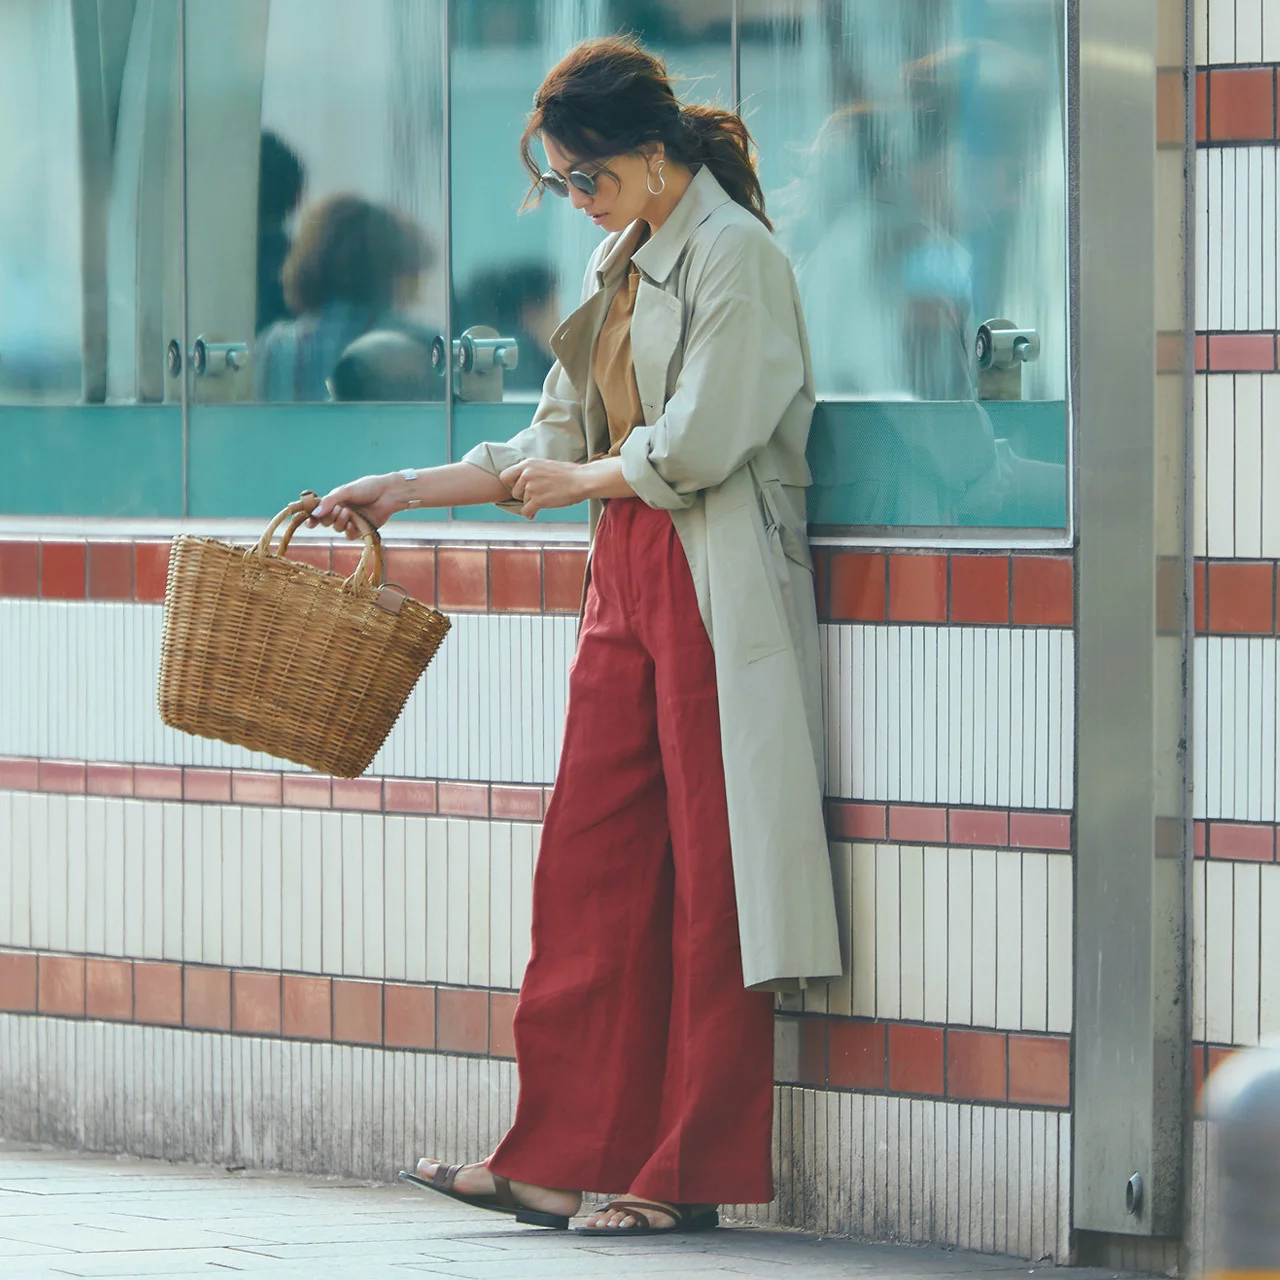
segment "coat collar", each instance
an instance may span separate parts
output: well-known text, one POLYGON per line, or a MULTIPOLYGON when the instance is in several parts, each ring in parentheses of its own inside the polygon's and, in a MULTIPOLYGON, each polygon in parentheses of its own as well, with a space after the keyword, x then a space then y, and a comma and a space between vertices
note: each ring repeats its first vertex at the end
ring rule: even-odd
POLYGON ((654 284, 662 285, 666 281, 693 233, 714 210, 731 200, 705 163, 694 175, 686 191, 661 227, 641 244, 644 228, 638 220, 621 232, 602 260, 599 268, 600 284, 605 285, 632 260, 654 284))

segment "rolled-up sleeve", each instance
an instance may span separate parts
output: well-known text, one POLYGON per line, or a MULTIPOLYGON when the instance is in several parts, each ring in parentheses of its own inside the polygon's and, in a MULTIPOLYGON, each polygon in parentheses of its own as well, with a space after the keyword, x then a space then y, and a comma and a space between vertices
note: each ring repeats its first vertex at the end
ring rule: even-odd
POLYGON ((804 386, 805 374, 788 263, 779 250, 752 230, 731 226, 718 237, 696 286, 685 336, 683 361, 674 390, 657 422, 633 430, 621 448, 623 475, 632 490, 652 508, 673 509, 691 507, 699 491, 719 485, 768 443, 789 404, 804 386))

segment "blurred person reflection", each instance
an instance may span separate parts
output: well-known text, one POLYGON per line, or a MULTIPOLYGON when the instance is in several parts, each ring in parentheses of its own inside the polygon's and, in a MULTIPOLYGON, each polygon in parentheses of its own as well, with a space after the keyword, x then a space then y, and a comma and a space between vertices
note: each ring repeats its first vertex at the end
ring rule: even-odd
POLYGON ((286 260, 282 275, 285 301, 297 318, 275 322, 259 339, 255 362, 255 394, 260 401, 317 401, 328 400, 327 381, 345 350, 359 337, 375 329, 404 333, 430 346, 431 334, 402 314, 418 297, 421 277, 433 258, 424 232, 403 215, 353 195, 339 194, 327 198, 305 210, 296 240, 286 260))
POLYGON ((285 302, 281 272, 292 245, 286 224, 301 202, 305 183, 305 169, 298 155, 274 132, 265 129, 261 134, 258 195, 257 292, 255 333, 261 333, 277 320, 288 318, 292 313, 285 302))
POLYGON ((551 346, 551 338, 559 324, 559 307, 556 277, 549 265, 534 260, 507 264, 477 273, 459 302, 459 329, 477 324, 490 325, 503 336, 516 338, 519 354, 517 367, 503 374, 504 389, 511 391, 539 391, 555 359, 551 346))

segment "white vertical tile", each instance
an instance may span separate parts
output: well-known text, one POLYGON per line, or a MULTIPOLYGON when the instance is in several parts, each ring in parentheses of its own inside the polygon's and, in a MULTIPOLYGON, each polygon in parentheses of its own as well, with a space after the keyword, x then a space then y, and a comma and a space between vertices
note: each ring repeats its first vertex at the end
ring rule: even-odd
POLYGON ((1264 0, 1263 8, 1262 55, 1261 60, 1267 62, 1280 62, 1280 10, 1277 9, 1276 0, 1264 0))
POLYGON ((1206 860, 1195 859, 1191 868, 1192 898, 1191 944, 1192 950, 1192 1039, 1198 1041, 1206 1041, 1206 860))
POLYGON ((325 812, 319 815, 320 836, 319 849, 320 901, 320 954, 321 972, 340 975, 343 971, 344 921, 343 910, 344 877, 342 839, 342 814, 325 812))
MULTIPOLYGON (((1024 632, 1002 627, 997 634, 993 631, 999 676, 995 692, 996 774, 999 781, 999 792, 1009 805, 1023 806, 1023 775, 1028 756, 1034 758, 1030 742, 1024 743, 1024 731, 1027 727, 1023 704, 1022 655, 1024 632)), ((994 789, 988 795, 998 794, 994 789)))
POLYGON ((973 850, 972 856, 972 1023, 981 1026, 995 1026, 997 1017, 997 941, 998 921, 996 853, 990 850, 973 850))
MULTIPOLYGON (((1235 237, 1235 277, 1230 328, 1244 329, 1249 327, 1250 298, 1260 282, 1254 278, 1251 248, 1251 232, 1254 222, 1250 187, 1251 155, 1257 153, 1252 149, 1237 149, 1234 153, 1235 202, 1232 212, 1233 222, 1226 225, 1234 227, 1235 237)), ((1226 172, 1226 165, 1224 160, 1224 177, 1226 172)))
MULTIPOLYGON (((69 943, 69 914, 72 906, 69 898, 70 870, 69 823, 68 819, 69 797, 55 794, 47 797, 48 868, 46 909, 48 945, 55 950, 67 950, 69 943)), ((81 897, 79 926, 76 931, 77 940, 83 937, 83 898, 81 897)), ((82 868, 82 858, 77 858, 78 864, 82 868)))
POLYGON ((166 802, 163 809, 163 856, 162 881, 163 903, 163 959, 184 960, 185 889, 184 882, 187 862, 184 835, 184 807, 180 803, 166 802))
POLYGON ((366 814, 362 817, 363 887, 363 974, 367 977, 386 978, 385 896, 384 881, 385 874, 384 819, 381 814, 366 814))
POLYGON ((1259 944, 1259 1036, 1266 1037, 1280 1035, 1280 864, 1260 865, 1259 904, 1260 931, 1259 944))
MULTIPOLYGON (((1194 378, 1193 409, 1193 435, 1192 456, 1194 490, 1193 497, 1193 555, 1200 557, 1207 556, 1207 479, 1206 472, 1208 441, 1207 434, 1207 377, 1198 373, 1194 378)), ((1280 542, 1280 518, 1278 518, 1273 536, 1280 542)), ((1264 539, 1268 533, 1267 513, 1264 508, 1264 539)), ((1280 459, 1276 459, 1276 466, 1280 470, 1280 459)), ((1264 452, 1264 464, 1268 461, 1264 452)))
POLYGON ((1261 478, 1262 502, 1261 554, 1269 558, 1280 558, 1280 375, 1273 374, 1260 378, 1262 395, 1261 419, 1262 441, 1261 449, 1262 459, 1261 478))
POLYGON ((432 818, 427 820, 426 859, 426 910, 427 980, 442 982, 449 981, 449 962, 448 929, 450 913, 448 852, 449 824, 446 819, 432 818))
POLYGON ((446 976, 450 983, 467 984, 469 952, 469 823, 459 819, 448 819, 447 824, 446 853, 448 953, 446 963, 446 976))
POLYGON ((509 988, 513 986, 511 967, 512 849, 512 824, 495 822, 489 826, 489 850, 488 983, 496 988, 509 988))
POLYGON ((1262 488, 1262 382, 1259 374, 1238 374, 1235 379, 1235 555, 1245 557, 1261 556, 1263 495, 1262 488))
MULTIPOLYGON (((337 971, 349 976, 364 976, 364 881, 362 827, 362 816, 358 813, 347 812, 338 815, 341 855, 341 966, 337 971)), ((329 923, 329 917, 326 911, 326 929, 329 923)), ((325 892, 329 888, 326 879, 325 892)))
POLYGON ((49 795, 32 793, 27 796, 28 838, 31 851, 29 878, 30 944, 33 948, 46 949, 50 947, 49 913, 49 885, 51 856, 46 851, 50 851, 49 795))
POLYGON ((1010 851, 1000 851, 995 854, 996 864, 996 1026, 1015 1030, 1021 1026, 1022 998, 1022 930, 1023 908, 1022 879, 1022 854, 1010 851))
POLYGON ((104 949, 111 956, 126 955, 125 939, 130 917, 134 917, 137 934, 141 934, 141 849, 137 860, 127 872, 126 853, 129 833, 126 824, 126 803, 122 800, 112 800, 104 806, 105 840, 105 891, 106 911, 104 949))
POLYGON ((974 917, 972 866, 972 852, 964 849, 948 850, 947 947, 947 1023, 968 1024, 972 1017, 972 985, 973 963, 972 936, 974 917))
MULTIPOLYGON (((83 843, 79 855, 79 888, 75 895, 80 899, 80 945, 72 945, 72 949, 97 955, 106 954, 106 928, 108 911, 118 920, 122 905, 119 901, 120 878, 111 883, 112 898, 108 899, 108 883, 106 873, 106 801, 98 797, 87 797, 79 802, 78 808, 83 818, 83 843)), ((73 875, 68 883, 75 883, 73 875)))
POLYGON ((1260 195, 1255 201, 1255 210, 1258 214, 1259 270, 1261 305, 1257 328, 1273 331, 1280 326, 1280 297, 1277 292, 1277 218, 1280 212, 1277 208, 1277 154, 1274 148, 1257 148, 1255 154, 1260 195))
POLYGON ((1211 860, 1205 864, 1205 892, 1206 914, 1205 941, 1205 1038, 1212 1043, 1223 1044, 1231 1042, 1233 1003, 1232 988, 1233 966, 1232 943, 1234 892, 1233 866, 1230 862, 1216 863, 1211 860))
POLYGON ((900 899, 899 903, 900 937, 899 959, 900 1017, 907 1020, 923 1021, 925 999, 924 980, 925 929, 924 912, 924 851, 921 847, 905 846, 899 849, 900 899))
POLYGON ((1205 186, 1207 204, 1208 254, 1204 267, 1208 302, 1205 328, 1217 331, 1226 327, 1223 304, 1222 285, 1224 270, 1224 249, 1226 238, 1223 233, 1223 226, 1231 226, 1224 219, 1224 193, 1226 189, 1224 174, 1224 151, 1220 148, 1212 148, 1202 154, 1207 155, 1207 179, 1205 186))
POLYGON ((474 986, 490 986, 490 952, 491 876, 490 823, 474 822, 467 825, 467 982, 474 986))
POLYGON ((1021 956, 1021 1008, 1020 1025, 1025 1030, 1047 1031, 1048 1008, 1048 854, 1024 853, 1021 857, 1022 887, 1021 956))
POLYGON ((876 927, 876 1016, 883 1019, 898 1019, 901 1015, 901 950, 899 849, 892 845, 876 846, 876 886, 875 905, 876 927))
POLYGON ((852 1015, 862 1017, 875 1017, 877 1013, 876 997, 877 919, 877 849, 871 844, 855 844, 850 847, 851 884, 850 898, 851 942, 852 1015))
POLYGON ((259 897, 257 886, 245 883, 241 828, 242 809, 226 805, 221 810, 220 850, 221 870, 220 884, 221 902, 221 943, 219 963, 236 967, 244 965, 242 944, 243 932, 243 915, 247 897, 257 902, 259 897))
POLYGON ((397 816, 388 816, 384 821, 383 915, 385 976, 389 980, 403 980, 407 978, 407 956, 406 917, 409 907, 407 895, 406 866, 406 818, 397 816))
POLYGON ((1205 331, 1212 327, 1209 322, 1209 259, 1211 228, 1211 210, 1214 206, 1211 200, 1210 185, 1210 152, 1204 148, 1196 151, 1196 218, 1195 323, 1197 331, 1205 331))
POLYGON ((1236 863, 1234 867, 1234 898, 1232 946, 1232 1044, 1251 1045, 1258 1042, 1260 999, 1259 979, 1260 947, 1260 889, 1259 864, 1236 863))
POLYGON ((924 856, 924 1021, 945 1024, 948 1016, 948 867, 951 851, 940 848, 926 848, 924 856))
POLYGON ((1262 0, 1236 0, 1236 45, 1234 62, 1243 63, 1254 63, 1263 61, 1263 17, 1262 0))
POLYGON ((196 930, 196 946, 200 949, 192 954, 191 943, 188 939, 188 953, 192 959, 198 959, 213 964, 222 964, 222 811, 217 805, 200 806, 199 817, 188 825, 194 827, 198 821, 202 829, 199 864, 201 880, 199 914, 203 930, 196 930))
POLYGON ((1194 0, 1195 7, 1194 26, 1195 35, 1194 42, 1194 58, 1197 66, 1207 65, 1209 44, 1208 33, 1208 0, 1194 0))
POLYGON ((405 976, 407 980, 423 982, 428 978, 428 949, 429 927, 427 888, 427 820, 418 817, 404 819, 404 908, 405 976))
POLYGON ((164 956, 164 930, 165 910, 164 887, 164 807, 158 804, 131 800, 126 802, 127 813, 126 822, 130 834, 127 853, 126 884, 133 884, 130 868, 139 864, 141 876, 141 891, 138 898, 137 916, 131 913, 126 931, 126 948, 129 956, 164 956))
POLYGON ((1046 1031, 1070 1032, 1073 1022, 1073 871, 1071 855, 1048 855, 1046 873, 1047 920, 1046 1031))
POLYGON ((326 816, 316 812, 301 812, 298 833, 282 832, 282 913, 285 938, 290 934, 290 912, 296 909, 300 916, 301 969, 311 973, 332 972, 325 963, 326 947, 333 947, 326 939, 326 899, 337 893, 340 882, 340 861, 331 832, 322 819, 326 816), (290 834, 298 834, 296 866, 290 866, 290 834), (335 862, 338 873, 331 888, 326 885, 326 871, 332 877, 335 862), (297 893, 292 895, 291 878, 297 872, 297 893))
POLYGON ((263 856, 263 810, 255 807, 247 807, 239 811, 240 858, 242 889, 242 897, 239 907, 240 931, 240 964, 250 968, 264 968, 263 954, 264 881, 263 856))
POLYGON ((1235 555, 1234 534, 1235 521, 1234 498, 1235 467, 1234 452, 1234 374, 1215 374, 1207 377, 1207 430, 1208 442, 1206 475, 1207 497, 1207 552, 1210 556, 1227 557, 1235 555))

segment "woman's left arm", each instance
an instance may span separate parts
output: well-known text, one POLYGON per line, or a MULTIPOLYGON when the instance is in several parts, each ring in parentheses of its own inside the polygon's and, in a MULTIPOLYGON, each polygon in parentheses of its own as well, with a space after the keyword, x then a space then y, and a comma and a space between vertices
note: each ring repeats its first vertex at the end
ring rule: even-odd
POLYGON ((630 489, 653 508, 673 509, 691 506, 699 491, 719 485, 768 443, 788 406, 805 384, 805 375, 789 265, 780 250, 753 229, 730 226, 719 234, 696 286, 680 375, 661 417, 651 426, 635 428, 621 448, 621 476, 630 489))

